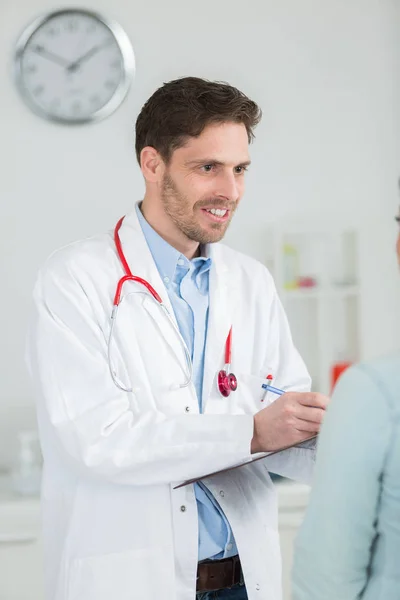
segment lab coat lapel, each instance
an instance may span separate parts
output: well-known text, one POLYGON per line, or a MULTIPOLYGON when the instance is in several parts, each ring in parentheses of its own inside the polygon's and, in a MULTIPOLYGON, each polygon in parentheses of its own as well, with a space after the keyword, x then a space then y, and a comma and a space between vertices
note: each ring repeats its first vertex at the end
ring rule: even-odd
MULTIPOLYGON (((202 404, 204 413, 212 387, 216 384, 217 373, 225 364, 225 344, 232 324, 238 296, 237 278, 232 277, 232 265, 230 266, 222 259, 220 246, 210 246, 210 252, 212 259, 212 266, 210 272, 209 313, 204 368, 202 404)), ((233 328, 233 346, 235 343, 235 337, 233 328)))
MULTIPOLYGON (((150 283, 161 298, 165 307, 168 311, 172 320, 176 327, 175 332, 172 324, 157 303, 147 294, 142 297, 142 306, 152 317, 158 326, 160 337, 169 347, 176 357, 183 370, 186 363, 184 347, 184 341, 179 339, 179 328, 172 305, 169 298, 167 290, 162 280, 147 243, 135 210, 125 217, 119 233, 124 254, 133 275, 138 276, 150 283)), ((129 287, 138 285, 139 291, 146 291, 142 284, 126 283, 125 293, 129 293, 129 287)), ((184 370, 184 380, 186 371, 184 370)))

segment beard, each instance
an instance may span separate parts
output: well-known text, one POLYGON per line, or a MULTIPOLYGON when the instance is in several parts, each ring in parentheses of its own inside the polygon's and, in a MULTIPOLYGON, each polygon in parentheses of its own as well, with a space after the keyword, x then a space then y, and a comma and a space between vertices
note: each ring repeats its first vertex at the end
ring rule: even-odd
POLYGON ((193 206, 187 196, 180 191, 170 175, 165 173, 161 193, 161 199, 165 212, 171 219, 180 231, 185 234, 187 238, 202 245, 218 242, 223 238, 229 225, 236 207, 236 203, 229 201, 222 201, 216 197, 211 197, 207 199, 196 202, 193 206), (200 224, 200 217, 196 218, 196 209, 200 212, 203 207, 214 208, 228 208, 230 212, 230 218, 226 221, 222 223, 212 223, 206 228, 200 224))

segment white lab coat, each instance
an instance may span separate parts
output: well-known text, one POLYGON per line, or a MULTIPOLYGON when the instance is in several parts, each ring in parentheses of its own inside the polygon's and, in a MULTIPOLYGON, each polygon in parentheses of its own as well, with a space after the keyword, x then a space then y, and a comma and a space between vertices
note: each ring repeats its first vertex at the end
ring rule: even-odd
MULTIPOLYGON (((27 360, 38 399, 38 417, 44 460, 42 495, 47 600, 194 600, 198 557, 198 520, 193 485, 173 490, 178 483, 231 465, 249 457, 254 414, 276 398, 271 395, 263 404, 261 385, 269 372, 275 376, 274 384, 289 390, 309 390, 310 382, 308 372, 294 347, 284 313, 267 269, 256 261, 217 243, 210 248, 213 263, 210 273, 210 308, 204 372, 204 414, 200 414, 194 386, 176 388, 184 379, 184 352, 163 311, 135 284, 127 283, 119 312, 112 351, 113 364, 122 382, 133 387, 133 393, 121 392, 111 380, 107 359, 107 346, 113 298, 118 279, 124 274, 110 232, 68 246, 54 253, 40 271, 34 293, 34 313, 28 337, 27 360), (216 374, 223 367, 225 343, 231 324, 233 328, 232 368, 238 379, 238 390, 225 399, 217 391, 216 374)), ((312 449, 292 449, 267 461, 262 461, 204 480, 222 507, 232 527, 242 564, 249 600, 277 600, 281 599, 280 564, 276 496, 268 469, 302 481, 309 480, 315 457, 312 449)), ((149 281, 161 296, 167 308, 173 314, 168 295, 151 256, 134 210, 124 221, 119 234, 131 271, 149 281)))

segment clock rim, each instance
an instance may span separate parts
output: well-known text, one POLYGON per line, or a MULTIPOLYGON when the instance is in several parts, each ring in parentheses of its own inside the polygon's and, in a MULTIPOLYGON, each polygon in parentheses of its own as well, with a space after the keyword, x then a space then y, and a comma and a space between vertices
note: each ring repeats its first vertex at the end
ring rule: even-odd
POLYGON ((13 62, 15 82, 22 97, 25 102, 33 112, 49 121, 66 125, 76 125, 97 122, 111 115, 122 103, 126 97, 132 83, 135 73, 135 54, 129 38, 127 34, 120 24, 113 20, 108 18, 96 11, 79 8, 66 8, 62 9, 49 11, 35 18, 23 31, 16 43, 13 62), (22 60, 27 45, 34 33, 46 23, 53 19, 66 14, 79 14, 87 16, 100 22, 110 30, 121 52, 123 64, 122 75, 118 86, 109 101, 103 106, 89 115, 80 117, 63 117, 52 113, 35 103, 25 89, 22 71, 22 60))

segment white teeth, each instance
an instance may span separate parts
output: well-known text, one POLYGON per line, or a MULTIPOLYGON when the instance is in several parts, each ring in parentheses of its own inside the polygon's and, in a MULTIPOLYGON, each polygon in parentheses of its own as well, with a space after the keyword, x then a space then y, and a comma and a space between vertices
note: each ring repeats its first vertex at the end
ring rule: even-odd
POLYGON ((221 217, 226 216, 224 215, 228 212, 227 211, 226 209, 209 209, 208 212, 210 212, 215 215, 221 217))

